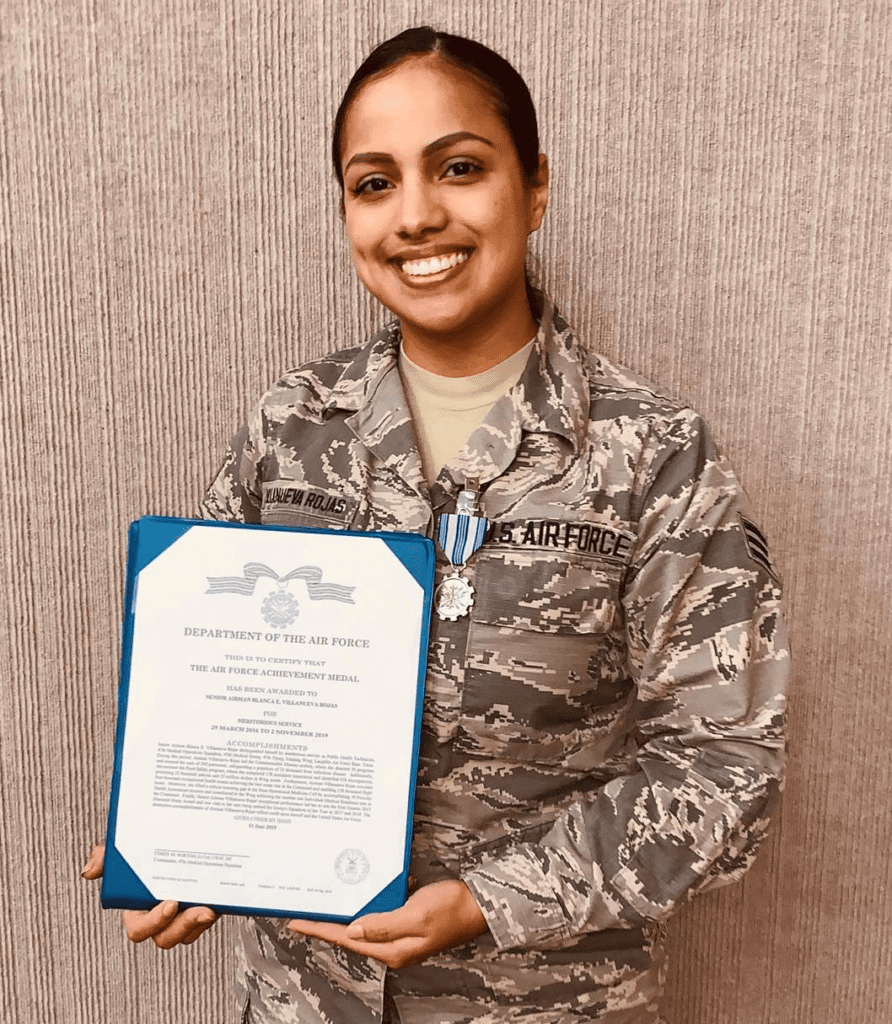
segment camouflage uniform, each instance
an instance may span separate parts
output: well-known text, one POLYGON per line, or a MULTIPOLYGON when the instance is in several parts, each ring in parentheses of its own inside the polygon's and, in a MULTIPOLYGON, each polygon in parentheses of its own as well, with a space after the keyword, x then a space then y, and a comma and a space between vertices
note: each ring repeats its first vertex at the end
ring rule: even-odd
MULTIPOLYGON (((479 477, 482 510, 492 523, 486 542, 467 567, 477 592, 470 617, 432 624, 414 827, 412 871, 420 883, 457 875, 469 885, 490 927, 479 939, 400 971, 284 929, 285 921, 247 918, 240 923, 244 1019, 255 1024, 364 1024, 381 1020, 385 986, 404 1024, 657 1022, 662 975, 662 921, 691 894, 738 878, 751 862, 778 796, 782 769, 786 650, 777 579, 738 483, 697 416, 604 359, 587 355, 558 315, 547 312, 522 379, 495 407, 430 489, 425 482, 397 367, 398 326, 390 325, 364 348, 342 351, 287 374, 265 395, 238 436, 202 507, 206 517, 345 529, 433 532, 437 514, 452 511, 465 479, 479 477)), ((439 579, 449 568, 440 554, 439 579)))

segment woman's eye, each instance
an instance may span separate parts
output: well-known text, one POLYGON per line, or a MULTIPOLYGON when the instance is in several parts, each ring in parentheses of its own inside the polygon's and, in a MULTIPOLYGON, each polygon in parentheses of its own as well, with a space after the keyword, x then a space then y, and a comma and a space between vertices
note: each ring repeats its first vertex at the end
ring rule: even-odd
POLYGON ((449 164, 443 176, 463 177, 474 173, 482 169, 475 161, 466 160, 457 160, 449 164))
POLYGON ((355 195, 360 195, 383 191, 390 187, 390 183, 386 178, 379 176, 373 176, 360 181, 352 190, 355 195))

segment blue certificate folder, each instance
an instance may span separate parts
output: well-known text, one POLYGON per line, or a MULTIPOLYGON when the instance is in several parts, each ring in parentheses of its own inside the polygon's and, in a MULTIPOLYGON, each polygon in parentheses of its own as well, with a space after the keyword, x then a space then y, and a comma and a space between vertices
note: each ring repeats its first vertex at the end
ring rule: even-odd
POLYGON ((336 531, 148 516, 130 526, 117 725, 101 901, 104 908, 149 909, 162 900, 177 899, 183 907, 206 904, 219 913, 348 921, 364 913, 392 910, 405 903, 435 561, 434 543, 419 534, 336 531), (403 700, 369 704, 372 686, 390 686, 389 666, 395 665, 403 700), (373 746, 388 728, 398 729, 400 759, 391 764, 385 746, 373 746), (278 871, 287 870, 290 876, 265 885, 263 856, 273 857, 278 871), (375 815, 383 804, 389 845, 378 847, 375 815), (304 884, 304 858, 321 858, 309 885, 304 884), (235 559, 231 551, 259 551, 259 560, 235 559), (333 841, 328 860, 318 851, 333 841), (319 731, 332 721, 336 732, 319 731), (238 795, 229 783, 240 779, 238 795))

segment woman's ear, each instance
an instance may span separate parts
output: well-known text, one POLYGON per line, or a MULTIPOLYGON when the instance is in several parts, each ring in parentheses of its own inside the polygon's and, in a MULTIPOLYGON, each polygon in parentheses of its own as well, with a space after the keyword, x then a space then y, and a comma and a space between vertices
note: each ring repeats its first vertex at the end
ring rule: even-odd
POLYGON ((531 182, 530 226, 529 230, 530 234, 539 228, 547 205, 548 196, 549 170, 548 160, 545 154, 540 153, 536 172, 531 182))

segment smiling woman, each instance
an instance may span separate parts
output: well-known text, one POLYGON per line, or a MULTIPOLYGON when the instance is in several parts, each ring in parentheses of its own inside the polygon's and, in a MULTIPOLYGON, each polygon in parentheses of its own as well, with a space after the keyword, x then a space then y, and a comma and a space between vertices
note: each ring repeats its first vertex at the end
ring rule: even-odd
MULTIPOLYGON (((413 890, 403 908, 343 925, 258 918, 240 922, 242 1020, 254 1024, 508 1024, 570 1024, 581 1021, 657 1024, 664 971, 662 921, 694 893, 738 879, 751 862, 778 796, 784 756, 784 694, 787 660, 777 576, 736 478, 695 413, 604 358, 588 354, 547 299, 529 289, 524 270, 528 236, 541 225, 549 178, 528 90, 513 67, 479 43, 420 27, 381 44, 353 76, 336 117, 332 152, 353 259, 363 283, 396 317, 373 340, 288 372, 259 400, 201 506, 207 518, 337 529, 410 531, 438 538, 438 587, 429 649, 412 844, 413 890), (281 499, 296 492, 321 495, 321 508, 281 499)), ((164 906, 125 918, 130 936, 167 946, 194 941, 214 920, 210 910, 164 906)))
POLYGON ((418 365, 446 376, 464 376, 490 369, 534 338, 537 328, 528 300, 524 272, 528 235, 540 226, 547 198, 547 162, 540 156, 534 175, 526 175, 507 126, 480 81, 434 55, 410 59, 367 82, 350 103, 342 124, 339 150, 345 194, 344 213, 354 261, 365 286, 401 319, 404 353, 418 365))

